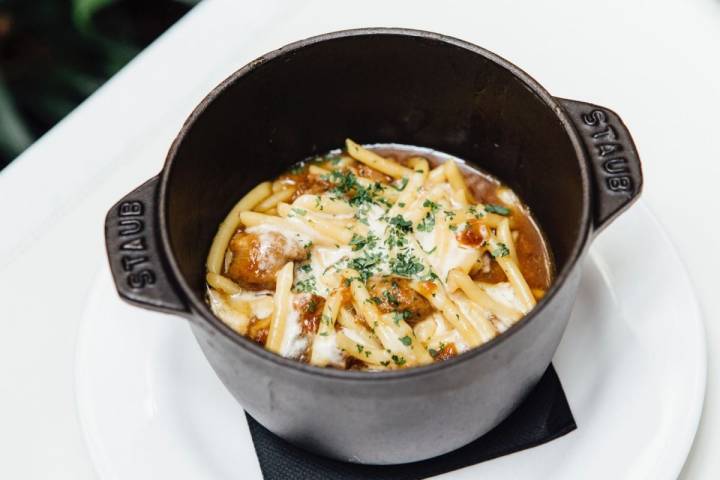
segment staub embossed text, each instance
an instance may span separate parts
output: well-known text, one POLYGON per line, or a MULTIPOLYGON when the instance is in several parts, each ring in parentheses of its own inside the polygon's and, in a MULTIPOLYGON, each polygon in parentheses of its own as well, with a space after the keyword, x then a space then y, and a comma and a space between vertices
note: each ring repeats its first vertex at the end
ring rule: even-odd
POLYGON ((140 201, 125 201, 118 206, 118 223, 119 249, 121 253, 121 263, 123 271, 127 274, 126 279, 128 286, 133 289, 142 289, 155 283, 156 275, 150 267, 147 252, 147 241, 145 237, 145 205, 140 201))
POLYGON ((599 165, 605 177, 605 183, 608 189, 614 192, 621 192, 634 193, 634 187, 627 160, 623 155, 623 145, 620 141, 617 131, 608 121, 608 115, 600 109, 595 109, 581 115, 583 123, 592 129, 590 136, 591 142, 594 148, 593 155, 594 159, 599 165))

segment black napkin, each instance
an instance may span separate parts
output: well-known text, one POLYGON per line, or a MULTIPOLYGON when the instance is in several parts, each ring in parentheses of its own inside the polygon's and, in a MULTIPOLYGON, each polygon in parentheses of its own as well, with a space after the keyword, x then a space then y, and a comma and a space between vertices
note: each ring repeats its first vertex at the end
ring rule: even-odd
POLYGON ((388 466, 367 466, 332 460, 312 454, 292 445, 273 434, 247 415, 250 430, 263 475, 265 480, 418 480, 455 470, 545 443, 568 433, 577 427, 557 374, 551 364, 538 384, 525 400, 509 417, 487 434, 462 448, 435 458, 414 463, 388 466))

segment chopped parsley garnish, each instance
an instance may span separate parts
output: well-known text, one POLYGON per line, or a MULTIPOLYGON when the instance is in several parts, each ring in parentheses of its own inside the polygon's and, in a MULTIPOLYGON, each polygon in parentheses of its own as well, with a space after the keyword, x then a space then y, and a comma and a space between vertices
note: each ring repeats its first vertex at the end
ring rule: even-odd
POLYGON ((403 345, 408 346, 412 345, 412 341, 411 337, 406 335, 406 336, 399 338, 399 339, 403 345))
POLYGON ((404 310, 401 312, 393 312, 393 320, 396 325, 399 325, 400 320, 406 320, 412 317, 413 313, 409 310, 404 310))
MULTIPOLYGON (((439 280, 439 277, 434 271, 430 270, 426 277, 425 276, 424 280, 431 280, 429 281, 439 280)), ((435 294, 432 295, 435 296, 435 294)))
POLYGON ((417 231, 427 232, 431 232, 435 225, 435 218, 432 212, 427 212, 426 216, 422 220, 416 227, 417 231))
POLYGON ((436 213, 439 209, 440 205, 428 199, 426 199, 423 203, 423 207, 428 208, 430 209, 432 213, 436 213))
POLYGON ((388 361, 382 361, 380 362, 382 366, 388 366, 390 362, 388 361))
POLYGON ((509 248, 503 243, 497 243, 497 248, 490 253, 494 257, 492 258, 505 257, 510 255, 510 253, 509 248))
POLYGON ((455 224, 451 224, 450 226, 449 224, 449 229, 454 232, 457 231, 458 227, 459 226, 455 224))
POLYGON ((316 288, 315 278, 311 276, 303 280, 296 282, 294 286, 295 291, 301 293, 313 293, 316 288))
POLYGON ((404 218, 402 215, 397 215, 388 221, 392 225, 399 231, 404 233, 408 233, 412 232, 412 223, 404 218))
POLYGON ((318 334, 321 336, 328 336, 328 332, 323 332, 318 334))
POLYGON ((416 257, 409 253, 403 252, 399 252, 397 257, 391 260, 390 267, 393 274, 404 277, 411 277, 419 273, 424 270, 424 266, 420 263, 416 257))
POLYGON ((476 206, 475 205, 471 205, 468 210, 470 214, 472 214, 474 217, 479 219, 480 218, 484 216, 484 213, 478 210, 476 206))
POLYGON ((405 364, 406 363, 406 359, 404 357, 400 357, 396 355, 392 355, 391 358, 396 365, 401 366, 405 364))
POLYGON ((354 233, 350 241, 350 245, 353 251, 357 251, 362 249, 366 247, 370 249, 375 247, 379 239, 373 232, 369 232, 366 237, 354 233))
POLYGON ((305 309, 307 313, 314 313, 317 309, 318 303, 316 300, 312 299, 307 304, 305 309))
POLYGON ((399 207, 405 207, 406 204, 403 202, 398 202, 399 207))
POLYGON ((359 207, 356 211, 354 215, 355 220, 356 219, 361 223, 366 224, 364 225, 369 225, 369 223, 367 217, 369 210, 369 206, 368 204, 364 204, 359 207))
POLYGON ((349 202, 351 206, 357 206, 373 202, 373 197, 371 193, 366 189, 358 185, 356 189, 355 195, 351 198, 349 202))
POLYGON ((373 275, 375 267, 382 261, 382 255, 379 253, 366 253, 362 256, 353 259, 348 262, 348 267, 358 271, 361 281, 365 282, 373 275))
POLYGON ((388 291, 387 290, 383 292, 383 296, 387 299, 388 303, 393 306, 398 306, 399 304, 397 297, 388 291))
POLYGON ((312 268, 310 264, 304 264, 299 267, 299 269, 302 271, 307 273, 311 271, 312 269, 312 268))
POLYGON ((365 348, 361 345, 360 344, 356 344, 356 345, 358 352, 358 353, 362 353, 364 349, 365 348))
POLYGON ((303 209, 299 208, 292 208, 292 212, 300 216, 305 216, 307 213, 307 211, 303 209))
POLYGON ((390 248, 395 247, 402 247, 406 245, 407 241, 404 234, 395 229, 392 229, 385 240, 385 244, 390 248))
POLYGON ((383 187, 381 183, 375 183, 372 187, 366 188, 359 183, 356 176, 351 171, 341 172, 334 170, 328 174, 324 175, 323 179, 329 181, 335 185, 331 193, 339 197, 344 196, 349 196, 349 202, 351 206, 358 207, 379 201, 377 197, 382 193, 383 187))
POLYGON ((456 215, 456 213, 452 211, 446 210, 443 212, 448 220, 453 220, 456 215))
POLYGON ((486 204, 485 207, 485 211, 489 213, 493 213, 504 216, 508 216, 510 213, 510 209, 506 207, 495 204, 486 204))
POLYGON ((328 325, 332 324, 331 323, 331 317, 326 314, 323 314, 321 318, 322 321, 328 325))

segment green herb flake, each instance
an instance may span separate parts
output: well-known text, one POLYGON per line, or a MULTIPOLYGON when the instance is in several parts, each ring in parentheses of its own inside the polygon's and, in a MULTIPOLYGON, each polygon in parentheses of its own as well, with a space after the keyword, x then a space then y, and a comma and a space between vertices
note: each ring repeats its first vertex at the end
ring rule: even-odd
POLYGON ((424 266, 418 261, 418 259, 411 254, 404 252, 399 252, 397 257, 391 260, 390 267, 392 272, 397 275, 403 277, 411 277, 419 273, 424 270, 424 266))
POLYGON ((423 207, 428 208, 430 209, 432 213, 436 213, 439 210, 440 206, 439 204, 432 201, 428 199, 426 199, 423 203, 423 207))
POLYGON ((406 336, 399 338, 399 339, 403 345, 408 346, 412 345, 412 341, 411 337, 406 335, 406 336))
POLYGON ((364 347, 362 345, 358 344, 356 344, 357 349, 358 353, 362 353, 364 349, 364 347))
POLYGON ((396 325, 399 325, 400 320, 407 320, 413 316, 413 313, 409 310, 404 310, 400 312, 397 311, 393 312, 393 320, 396 325))
POLYGON ((509 208, 500 205, 494 204, 486 204, 485 207, 485 211, 489 213, 494 213, 499 215, 506 216, 510 215, 511 212, 509 208))
POLYGON ((497 258, 509 256, 510 254, 509 248, 503 243, 497 243, 497 248, 492 251, 491 254, 493 258, 497 258))
POLYGON ((301 293, 311 293, 315 292, 316 288, 315 278, 311 276, 303 280, 296 282, 294 286, 295 291, 301 293))
POLYGON ((369 250, 375 247, 379 239, 373 232, 369 232, 366 237, 354 233, 350 241, 350 245, 353 251, 357 251, 367 247, 369 250))
POLYGON ((405 364, 406 363, 406 359, 404 357, 400 357, 396 355, 392 355, 391 358, 393 361, 397 366, 401 366, 405 364))
POLYGON ((380 253, 370 253, 366 252, 362 257, 355 258, 348 262, 348 267, 358 271, 360 275, 360 280, 365 283, 374 273, 374 268, 382 261, 382 257, 380 253))
POLYGON ((479 211, 475 205, 471 205, 468 209, 469 213, 478 219, 483 217, 484 216, 484 212, 479 211))
POLYGON ((399 303, 396 296, 391 293, 391 292, 387 290, 383 292, 383 295, 387 300, 390 305, 397 306, 399 305, 399 303))
POLYGON ((435 225, 435 218, 432 212, 428 212, 419 224, 417 224, 416 229, 423 232, 428 232, 432 231, 435 225))
POLYGON ((398 230, 404 233, 408 233, 412 232, 412 223, 404 218, 402 215, 397 215, 388 221, 392 225, 398 230))

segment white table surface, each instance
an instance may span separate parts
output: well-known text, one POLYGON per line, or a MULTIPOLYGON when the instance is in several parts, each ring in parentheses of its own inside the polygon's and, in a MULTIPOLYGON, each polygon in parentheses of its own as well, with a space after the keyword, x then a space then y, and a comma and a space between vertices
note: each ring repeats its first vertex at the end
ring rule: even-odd
POLYGON ((113 202, 159 170, 171 140, 195 104, 224 77, 257 56, 295 40, 328 31, 367 26, 394 26, 432 30, 465 39, 494 51, 525 69, 554 95, 597 103, 616 110, 630 127, 642 158, 646 180, 644 197, 670 235, 687 266, 705 316, 709 354, 708 387, 701 426, 682 475, 686 479, 720 478, 720 311, 715 274, 720 270, 720 187, 720 116, 720 0, 655 1, 445 2, 366 1, 360 2, 267 0, 261 3, 235 0, 206 0, 0 174, 0 453, 0 478, 81 479, 96 478, 78 424, 74 390, 74 355, 77 329, 88 291, 98 270, 105 264, 102 228, 104 213, 113 202))

